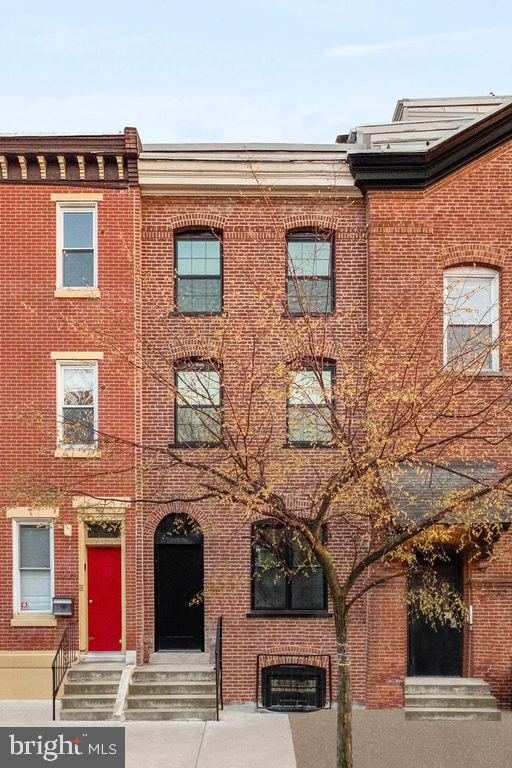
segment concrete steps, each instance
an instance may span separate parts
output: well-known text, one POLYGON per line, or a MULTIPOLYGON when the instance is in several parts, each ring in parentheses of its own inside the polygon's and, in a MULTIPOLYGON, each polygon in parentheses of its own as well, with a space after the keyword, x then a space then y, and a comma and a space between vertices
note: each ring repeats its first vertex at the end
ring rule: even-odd
POLYGON ((501 720, 501 714, 496 705, 496 699, 490 692, 489 685, 482 680, 474 678, 430 678, 410 677, 405 679, 405 720, 438 720, 442 719, 473 720, 501 720))
POLYGON ((60 716, 60 720, 107 720, 112 719, 113 711, 123 667, 119 663, 113 662, 93 663, 84 661, 70 669, 65 680, 60 716))
POLYGON ((184 709, 167 709, 160 707, 153 709, 130 709, 125 712, 125 720, 134 721, 134 720, 145 721, 184 720, 207 721, 211 721, 216 719, 216 710, 207 708, 191 709, 190 708, 184 709))
POLYGON ((125 720, 216 720, 215 672, 206 654, 196 653, 172 654, 152 654, 149 664, 137 667, 132 674, 125 713, 125 720))

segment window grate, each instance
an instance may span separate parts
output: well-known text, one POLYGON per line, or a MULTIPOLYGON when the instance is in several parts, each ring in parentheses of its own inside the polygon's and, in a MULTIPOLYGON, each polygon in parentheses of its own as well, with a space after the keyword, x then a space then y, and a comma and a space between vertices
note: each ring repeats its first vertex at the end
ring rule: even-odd
POLYGON ((288 656, 273 654, 258 654, 257 659, 256 697, 257 706, 276 711, 311 711, 331 706, 332 695, 331 662, 329 655, 315 655, 309 654, 288 656))

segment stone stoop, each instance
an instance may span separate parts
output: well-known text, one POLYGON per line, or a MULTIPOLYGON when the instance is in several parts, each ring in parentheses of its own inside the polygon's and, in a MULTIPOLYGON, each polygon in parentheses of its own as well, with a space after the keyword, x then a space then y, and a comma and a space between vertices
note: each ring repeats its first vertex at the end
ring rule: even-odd
POLYGON ((111 720, 124 666, 118 663, 93 663, 89 661, 83 661, 68 671, 65 681, 59 720, 111 720))
POLYGON ((216 719, 215 671, 206 654, 196 654, 160 653, 151 655, 150 663, 136 668, 132 674, 125 713, 125 720, 199 720, 204 721, 216 719))
POLYGON ((439 720, 443 719, 470 720, 501 720, 501 713, 497 708, 495 697, 491 694, 489 686, 485 681, 476 678, 426 677, 407 677, 405 681, 405 720, 439 720))

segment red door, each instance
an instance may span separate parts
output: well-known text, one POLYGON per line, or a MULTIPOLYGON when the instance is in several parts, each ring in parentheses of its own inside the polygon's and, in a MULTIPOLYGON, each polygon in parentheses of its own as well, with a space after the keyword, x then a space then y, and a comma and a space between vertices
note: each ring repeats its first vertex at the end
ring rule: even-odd
POLYGON ((89 642, 88 647, 90 651, 120 651, 122 647, 121 588, 121 547, 102 546, 100 547, 88 547, 88 628, 89 642))

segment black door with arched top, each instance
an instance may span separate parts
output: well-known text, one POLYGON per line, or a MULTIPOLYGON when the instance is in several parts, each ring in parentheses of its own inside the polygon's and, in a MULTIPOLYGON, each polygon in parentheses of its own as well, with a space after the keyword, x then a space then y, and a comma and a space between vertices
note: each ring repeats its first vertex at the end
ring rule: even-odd
POLYGON ((204 650, 204 619, 203 586, 204 577, 203 538, 201 530, 195 521, 187 515, 173 514, 163 519, 158 526, 155 533, 155 650, 204 650))

